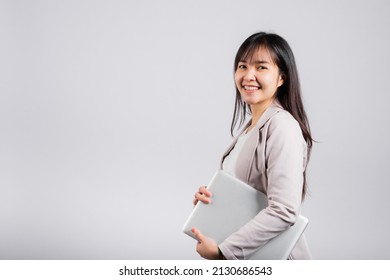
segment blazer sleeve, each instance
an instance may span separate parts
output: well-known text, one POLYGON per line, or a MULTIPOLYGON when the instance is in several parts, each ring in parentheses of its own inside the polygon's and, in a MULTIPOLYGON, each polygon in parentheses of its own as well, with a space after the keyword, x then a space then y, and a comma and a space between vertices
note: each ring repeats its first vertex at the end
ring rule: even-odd
POLYGON ((259 178, 259 180, 265 181, 267 185, 265 187, 268 200, 268 206, 260 212, 250 221, 236 232, 232 234, 218 246, 227 259, 244 259, 261 247, 271 239, 295 223, 297 215, 299 214, 302 198, 303 174, 305 167, 305 161, 306 143, 303 138, 299 125, 293 117, 288 114, 278 113, 276 116, 270 119, 268 129, 265 135, 265 145, 260 142, 258 145, 266 148, 256 150, 258 161, 261 156, 264 161, 264 174, 258 171, 259 176, 266 176, 266 180, 259 178))

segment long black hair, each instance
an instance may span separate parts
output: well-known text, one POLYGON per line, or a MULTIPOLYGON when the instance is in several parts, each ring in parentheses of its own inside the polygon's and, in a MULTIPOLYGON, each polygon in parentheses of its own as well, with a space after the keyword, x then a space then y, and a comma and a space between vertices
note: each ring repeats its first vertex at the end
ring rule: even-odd
MULTIPOLYGON (((284 109, 290 113, 295 118, 299 124, 304 138, 307 144, 308 150, 308 159, 310 157, 313 141, 307 116, 302 102, 301 89, 296 65, 294 55, 287 41, 277 34, 261 32, 252 35, 245 40, 240 47, 237 52, 234 63, 234 71, 236 71, 240 61, 244 60, 248 60, 261 48, 268 50, 274 63, 278 66, 279 70, 284 82, 278 89, 276 93, 276 99, 284 109)), ((231 132, 232 136, 236 126, 240 127, 244 123, 246 115, 251 113, 249 105, 243 102, 240 93, 236 86, 236 96, 235 105, 231 127, 231 132)), ((304 172, 303 197, 306 195, 306 172, 304 172)))

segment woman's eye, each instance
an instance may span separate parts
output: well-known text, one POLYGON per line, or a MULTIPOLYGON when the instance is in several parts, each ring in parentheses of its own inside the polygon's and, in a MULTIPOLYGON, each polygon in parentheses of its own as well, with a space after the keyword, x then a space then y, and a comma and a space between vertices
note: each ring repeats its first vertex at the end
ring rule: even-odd
POLYGON ((267 69, 266 67, 262 66, 258 66, 259 71, 260 70, 267 69))
POLYGON ((238 68, 241 69, 246 69, 246 66, 244 65, 239 65, 238 68))

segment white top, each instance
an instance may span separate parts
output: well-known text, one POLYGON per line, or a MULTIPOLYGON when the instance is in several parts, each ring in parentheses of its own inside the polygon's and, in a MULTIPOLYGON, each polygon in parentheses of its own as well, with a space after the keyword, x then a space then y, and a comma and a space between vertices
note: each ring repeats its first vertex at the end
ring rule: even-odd
POLYGON ((246 140, 250 134, 251 132, 252 134, 253 129, 246 133, 244 132, 239 136, 237 141, 234 147, 230 152, 224 159, 222 167, 223 170, 228 173, 236 177, 237 175, 235 171, 236 170, 237 160, 238 157, 245 144, 246 140))

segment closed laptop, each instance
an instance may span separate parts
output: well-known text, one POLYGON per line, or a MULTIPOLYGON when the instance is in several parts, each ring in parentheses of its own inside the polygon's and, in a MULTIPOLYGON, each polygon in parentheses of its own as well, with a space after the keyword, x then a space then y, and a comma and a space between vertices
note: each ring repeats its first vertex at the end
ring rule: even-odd
MULTIPOLYGON (((267 196, 252 187, 223 171, 217 170, 207 187, 213 195, 210 204, 200 202, 194 207, 183 227, 183 232, 194 238, 191 228, 198 228, 203 234, 212 238, 219 244, 231 234, 247 223, 263 209, 268 206, 267 196)), ((305 217, 299 214, 295 224, 268 242, 261 248, 247 258, 250 259, 258 259, 281 260, 287 259, 302 234, 307 226, 309 220, 305 217)))

